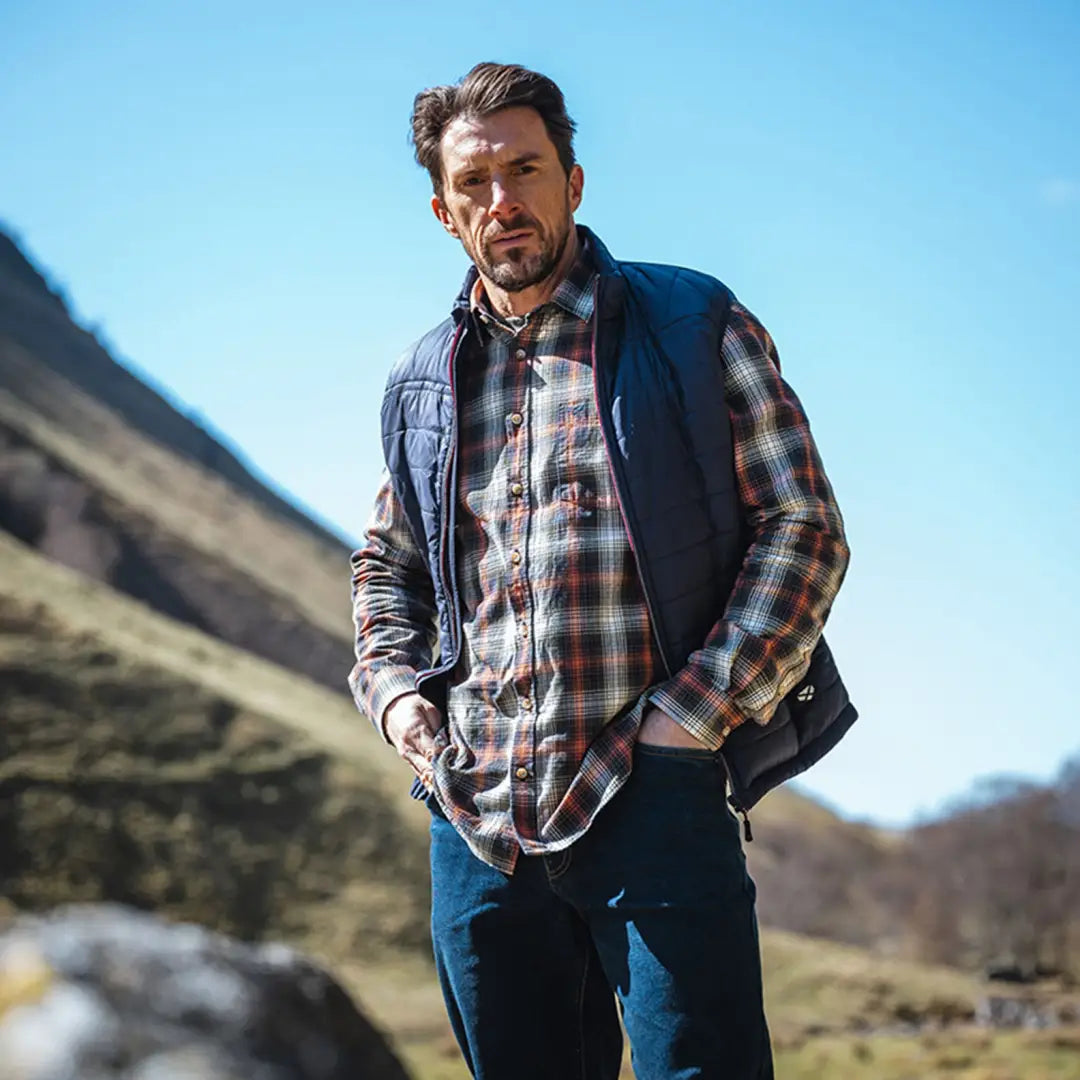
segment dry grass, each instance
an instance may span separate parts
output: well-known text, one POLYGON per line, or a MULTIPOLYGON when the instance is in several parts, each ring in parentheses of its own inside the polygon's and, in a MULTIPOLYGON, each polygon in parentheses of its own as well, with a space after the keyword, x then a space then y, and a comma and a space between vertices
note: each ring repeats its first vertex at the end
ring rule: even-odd
POLYGON ((974 1080, 1078 1080, 1080 1076, 1080 1029, 1072 1028, 1049 1033, 1007 1032, 986 1032, 975 1029, 960 1029, 931 1036, 832 1037, 807 1040, 803 1045, 778 1052, 775 1063, 778 1080, 974 1080))
POLYGON ((973 1015, 980 988, 975 979, 957 971, 886 958, 859 948, 775 930, 762 934, 767 1009, 775 1041, 781 1044, 815 1032, 848 1032, 866 1027, 877 1029, 905 1025, 968 1020, 973 1015))
MULTIPOLYGON (((1080 1027, 1034 1032, 990 1032, 962 1024, 929 1034, 860 1034, 848 1030, 853 1021, 870 1019, 858 1013, 862 1002, 881 1015, 881 1002, 918 1007, 937 1000, 973 1001, 978 984, 960 973, 910 964, 884 963, 870 954, 824 942, 766 931, 763 936, 770 1021, 775 1036, 777 1080, 1080 1080, 1080 1027)), ((450 1030, 432 970, 427 965, 414 961, 391 966, 359 968, 345 964, 339 971, 367 1014, 385 1031, 416 1080, 469 1080, 450 1030)), ((625 1080, 633 1077, 626 1054, 625 1080)))

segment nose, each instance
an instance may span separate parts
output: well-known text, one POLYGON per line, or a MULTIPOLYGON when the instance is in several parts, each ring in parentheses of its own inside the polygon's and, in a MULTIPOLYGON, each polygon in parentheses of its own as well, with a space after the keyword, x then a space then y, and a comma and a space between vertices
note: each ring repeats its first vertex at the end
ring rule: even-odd
POLYGON ((521 208, 520 203, 511 187, 502 179, 497 177, 492 180, 491 191, 491 204, 489 210, 490 215, 496 219, 509 218, 515 215, 521 208))

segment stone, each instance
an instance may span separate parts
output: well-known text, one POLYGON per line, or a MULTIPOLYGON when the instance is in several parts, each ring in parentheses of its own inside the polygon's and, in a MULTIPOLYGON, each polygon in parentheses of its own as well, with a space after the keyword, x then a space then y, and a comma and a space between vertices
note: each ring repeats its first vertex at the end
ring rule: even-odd
POLYGON ((409 1080, 385 1041, 331 975, 298 952, 278 943, 250 945, 198 926, 177 924, 119 905, 69 905, 43 915, 16 918, 0 935, 0 1080, 409 1080))

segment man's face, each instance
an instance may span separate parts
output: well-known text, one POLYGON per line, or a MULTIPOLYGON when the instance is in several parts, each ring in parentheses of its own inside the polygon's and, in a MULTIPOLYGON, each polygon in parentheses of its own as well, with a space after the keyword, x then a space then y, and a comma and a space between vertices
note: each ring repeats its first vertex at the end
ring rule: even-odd
POLYGON ((433 197, 431 206, 448 232, 458 238, 481 273, 507 292, 519 292, 546 280, 558 266, 571 234, 573 213, 581 203, 583 172, 576 164, 567 177, 539 113, 528 107, 511 107, 480 119, 458 118, 447 127, 442 137, 443 195, 433 197))

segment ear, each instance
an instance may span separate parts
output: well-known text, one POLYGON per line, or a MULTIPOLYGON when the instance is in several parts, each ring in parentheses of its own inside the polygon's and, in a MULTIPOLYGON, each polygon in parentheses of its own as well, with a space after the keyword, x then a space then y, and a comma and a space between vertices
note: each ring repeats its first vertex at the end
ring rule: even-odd
POLYGON ((447 232, 454 238, 460 238, 456 227, 450 214, 442 200, 438 195, 433 194, 431 201, 431 207, 435 215, 447 232))
POLYGON ((575 164, 572 168, 568 178, 571 212, 576 212, 582 202, 583 194, 584 176, 582 168, 579 164, 575 164))

